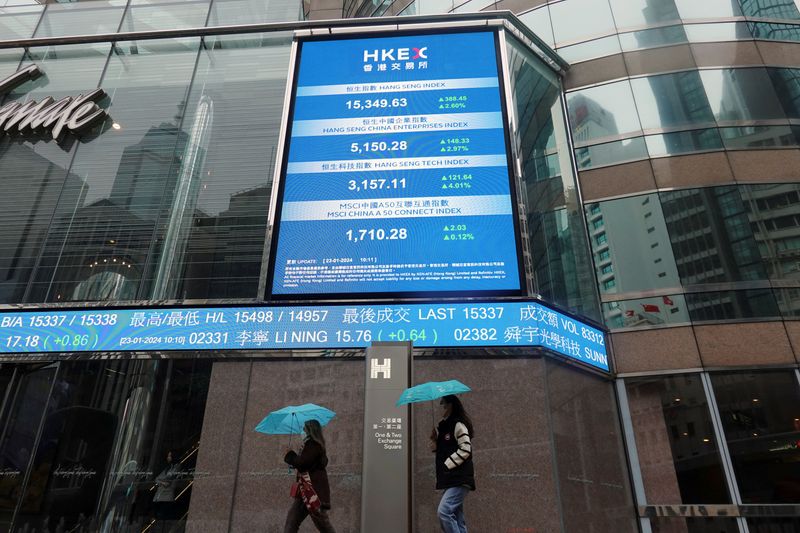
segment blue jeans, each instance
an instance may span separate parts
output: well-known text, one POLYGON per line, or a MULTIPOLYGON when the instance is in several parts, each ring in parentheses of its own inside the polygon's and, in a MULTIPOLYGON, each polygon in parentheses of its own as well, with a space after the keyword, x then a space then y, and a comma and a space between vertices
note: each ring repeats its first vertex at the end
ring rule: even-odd
POLYGON ((464 500, 466 495, 470 489, 466 487, 452 487, 445 490, 438 508, 438 514, 443 533, 467 533, 467 529, 464 514, 464 500))

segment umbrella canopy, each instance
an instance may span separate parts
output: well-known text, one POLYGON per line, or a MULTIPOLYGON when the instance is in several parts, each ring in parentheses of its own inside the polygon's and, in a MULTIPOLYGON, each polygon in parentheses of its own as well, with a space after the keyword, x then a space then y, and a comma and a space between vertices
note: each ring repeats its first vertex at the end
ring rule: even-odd
POLYGON ((255 431, 267 434, 284 435, 298 434, 301 433, 305 422, 315 418, 323 427, 335 416, 334 412, 326 408, 310 403, 297 406, 288 406, 270 413, 256 426, 255 431))
POLYGON ((398 406, 413 403, 433 400, 448 395, 452 395, 472 391, 469 387, 462 383, 456 380, 451 380, 442 382, 428 382, 406 389, 401 395, 395 404, 398 406))

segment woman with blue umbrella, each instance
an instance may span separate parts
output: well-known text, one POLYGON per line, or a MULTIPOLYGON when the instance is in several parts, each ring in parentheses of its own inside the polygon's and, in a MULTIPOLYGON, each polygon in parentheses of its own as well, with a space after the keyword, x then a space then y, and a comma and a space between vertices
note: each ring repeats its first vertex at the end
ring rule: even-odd
POLYGON ((296 480, 291 489, 292 505, 288 511, 283 533, 297 533, 302 522, 309 516, 318 530, 324 533, 336 533, 326 512, 330 509, 330 490, 326 468, 328 463, 326 444, 321 427, 328 423, 336 415, 332 410, 310 403, 296 406, 290 405, 270 413, 256 426, 255 430, 262 433, 274 435, 294 435, 302 432, 304 437, 299 453, 287 446, 284 461, 296 470, 296 480))
POLYGON ((303 444, 299 453, 287 448, 284 461, 297 470, 297 479, 292 491, 293 501, 286 518, 284 533, 297 533, 300 525, 306 517, 310 516, 318 531, 325 533, 336 533, 326 512, 330 509, 330 490, 326 468, 328 461, 326 446, 321 424, 315 418, 305 421, 303 428, 304 435, 303 444))
POLYGON ((475 485, 471 438, 474 434, 472 421, 458 398, 454 395, 446 395, 441 398, 442 419, 431 435, 431 449, 436 455, 435 463, 436 471, 436 490, 444 490, 438 509, 438 516, 442 530, 446 533, 467 533, 464 511, 464 499, 469 491, 475 490, 475 485))

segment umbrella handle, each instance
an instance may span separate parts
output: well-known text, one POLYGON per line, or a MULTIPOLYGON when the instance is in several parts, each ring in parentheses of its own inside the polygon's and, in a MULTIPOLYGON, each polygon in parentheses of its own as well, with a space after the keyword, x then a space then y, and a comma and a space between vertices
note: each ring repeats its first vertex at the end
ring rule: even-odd
MULTIPOLYGON (((294 423, 294 421, 297 417, 296 413, 292 413, 292 421, 290 426, 289 441, 289 446, 290 450, 292 448, 291 443, 293 432, 292 434, 294 423)), ((290 464, 288 467, 288 473, 292 475, 293 468, 290 464)), ((299 419, 298 421, 298 427, 299 425, 299 419)))

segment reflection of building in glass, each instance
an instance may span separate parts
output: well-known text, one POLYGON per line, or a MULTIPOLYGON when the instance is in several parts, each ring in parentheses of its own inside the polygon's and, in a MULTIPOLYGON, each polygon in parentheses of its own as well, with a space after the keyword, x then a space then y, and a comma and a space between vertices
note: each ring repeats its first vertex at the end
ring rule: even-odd
MULTIPOLYGON (((658 200, 658 195, 652 194, 643 197, 619 200, 611 202, 589 204, 586 209, 597 279, 603 294, 641 292, 679 287, 680 283, 673 259, 667 227, 663 223, 662 207, 658 200), (659 280, 657 285, 652 285, 652 280, 659 280)), ((618 327, 632 327, 644 324, 662 324, 685 320, 681 302, 665 296, 641 298, 631 302, 613 302, 606 306, 605 317, 618 327)))
POLYGON ((766 18, 792 19, 797 17, 798 13, 798 8, 797 3, 793 0, 740 0, 742 12, 746 15, 751 17, 766 18))
POLYGON ((269 197, 270 186, 259 186, 232 194, 228 208, 215 216, 196 210, 186 252, 185 270, 182 274, 183 285, 178 289, 178 296, 194 298, 205 297, 210 294, 235 296, 248 293, 248 289, 260 275, 267 212, 264 206, 264 199, 269 197))
MULTIPOLYGON (((125 148, 109 196, 61 215, 55 225, 59 232, 51 232, 46 243, 39 278, 52 277, 54 286, 45 298, 57 301, 130 300, 143 295, 138 291, 145 290, 140 284, 151 276, 152 258, 157 253, 160 242, 154 240, 160 217, 164 216, 164 200, 172 197, 176 177, 181 166, 183 149, 187 135, 173 124, 164 123, 147 131, 139 143, 125 148)), ((76 202, 63 205, 80 205, 76 202)))
POLYGON ((3 161, 0 172, 4 185, 3 191, 4 203, 12 211, 4 213, 2 245, 0 255, 0 270, 4 275, 0 282, 0 297, 3 302, 24 301, 29 290, 30 278, 38 263, 42 245, 52 228, 48 227, 53 216, 56 203, 61 195, 62 201, 80 202, 85 195, 85 185, 81 178, 71 173, 60 165, 27 144, 0 139, 0 157, 3 161))
MULTIPOLYGON (((582 95, 579 95, 570 100, 570 120, 572 124, 574 142, 579 145, 589 140, 613 136, 619 133, 614 115, 592 99, 582 95)), ((593 165, 601 165, 604 161, 598 161, 590 156, 588 151, 577 151, 579 169, 593 165)))
MULTIPOLYGON (((800 184, 774 184, 742 188, 742 195, 748 209, 750 224, 761 257, 765 264, 770 278, 796 282, 800 280, 800 184)), ((800 314, 800 295, 798 290, 776 291, 778 303, 784 311, 793 316, 800 314)))
MULTIPOLYGON (((745 203, 736 187, 716 187, 716 188, 684 190, 662 194, 665 222, 669 230, 675 260, 683 285, 691 285, 767 279, 751 228, 745 203)), ((711 319, 732 316, 751 316, 751 307, 760 305, 758 298, 751 300, 746 293, 724 293, 691 296, 688 301, 689 310, 694 319, 711 319)))

